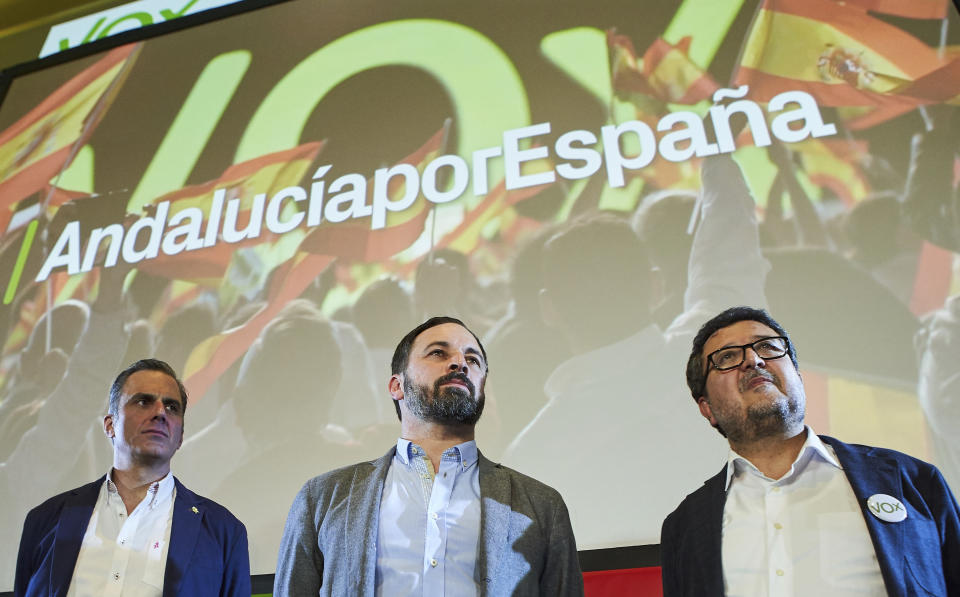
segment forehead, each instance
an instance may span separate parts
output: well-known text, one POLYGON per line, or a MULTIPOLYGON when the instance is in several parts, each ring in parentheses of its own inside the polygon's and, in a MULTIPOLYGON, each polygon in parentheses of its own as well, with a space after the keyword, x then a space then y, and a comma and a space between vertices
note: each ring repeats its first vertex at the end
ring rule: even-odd
POLYGON ((443 342, 461 350, 465 350, 471 348, 478 353, 481 352, 477 343, 471 332, 459 325, 454 323, 445 323, 430 328, 420 333, 415 339, 412 345, 412 350, 414 353, 427 347, 436 342, 443 342))
POLYGON ((123 387, 123 396, 130 397, 137 394, 149 394, 164 398, 173 398, 180 402, 181 398, 177 383, 172 377, 161 371, 147 370, 142 370, 134 373, 128 377, 123 387))
POLYGON ((752 320, 743 320, 720 329, 710 336, 704 346, 704 354, 709 354, 723 347, 748 344, 759 338, 770 337, 779 335, 772 328, 760 322, 752 320))

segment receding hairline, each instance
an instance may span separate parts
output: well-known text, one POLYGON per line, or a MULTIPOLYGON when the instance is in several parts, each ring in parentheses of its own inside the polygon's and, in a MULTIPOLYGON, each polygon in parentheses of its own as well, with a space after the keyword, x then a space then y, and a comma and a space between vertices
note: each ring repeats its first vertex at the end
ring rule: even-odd
POLYGON ((164 371, 157 369, 140 369, 130 374, 125 380, 123 385, 120 390, 120 395, 132 398, 140 395, 156 397, 161 399, 166 398, 176 398, 181 405, 184 406, 184 401, 180 391, 180 387, 177 379, 164 371), (170 396, 160 395, 147 391, 139 391, 132 393, 128 392, 127 387, 133 378, 140 373, 154 373, 162 375, 171 381, 174 391, 170 396))

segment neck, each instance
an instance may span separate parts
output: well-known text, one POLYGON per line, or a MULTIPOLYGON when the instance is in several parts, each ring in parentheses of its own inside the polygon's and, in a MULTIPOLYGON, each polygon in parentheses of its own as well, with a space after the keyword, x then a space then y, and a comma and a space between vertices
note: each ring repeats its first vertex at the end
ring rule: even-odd
POLYGON ((121 466, 115 457, 114 465, 111 475, 111 479, 115 485, 129 515, 145 497, 151 484, 164 478, 170 472, 169 461, 162 466, 151 467, 141 466, 121 466))
POLYGON ((762 473, 770 479, 779 479, 785 475, 796 460, 806 439, 805 427, 801 426, 798 430, 792 430, 776 437, 765 437, 743 442, 730 441, 731 449, 748 460, 762 473))
POLYGON ((406 413, 401 423, 401 438, 411 441, 422 447, 433 465, 434 471, 439 470, 440 459, 444 451, 459 444, 475 439, 474 425, 443 424, 419 420, 406 413))

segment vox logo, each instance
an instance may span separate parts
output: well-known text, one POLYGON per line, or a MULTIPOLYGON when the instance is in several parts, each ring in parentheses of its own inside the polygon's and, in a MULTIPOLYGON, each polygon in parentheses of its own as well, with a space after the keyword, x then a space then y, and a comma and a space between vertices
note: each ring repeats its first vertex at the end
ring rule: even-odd
POLYGON ((39 54, 40 58, 112 35, 137 28, 167 21, 190 14, 233 3, 240 0, 139 0, 55 25, 51 28, 39 54))
POLYGON ((867 504, 869 509, 874 516, 881 520, 888 522, 899 522, 907 519, 907 511, 903 504, 897 499, 891 496, 884 494, 874 494, 868 499, 867 504))

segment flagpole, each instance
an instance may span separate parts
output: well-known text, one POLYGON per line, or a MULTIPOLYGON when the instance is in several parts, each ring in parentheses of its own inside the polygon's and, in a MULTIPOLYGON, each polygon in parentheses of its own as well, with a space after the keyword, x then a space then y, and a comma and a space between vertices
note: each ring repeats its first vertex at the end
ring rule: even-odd
MULTIPOLYGON (((428 253, 428 264, 433 264, 434 258, 434 251, 436 243, 437 215, 437 205, 435 204, 431 211, 430 247, 428 253)), ((452 122, 452 117, 447 117, 444 121, 443 127, 443 132, 439 149, 441 155, 445 152, 449 137, 449 133, 452 122)))

